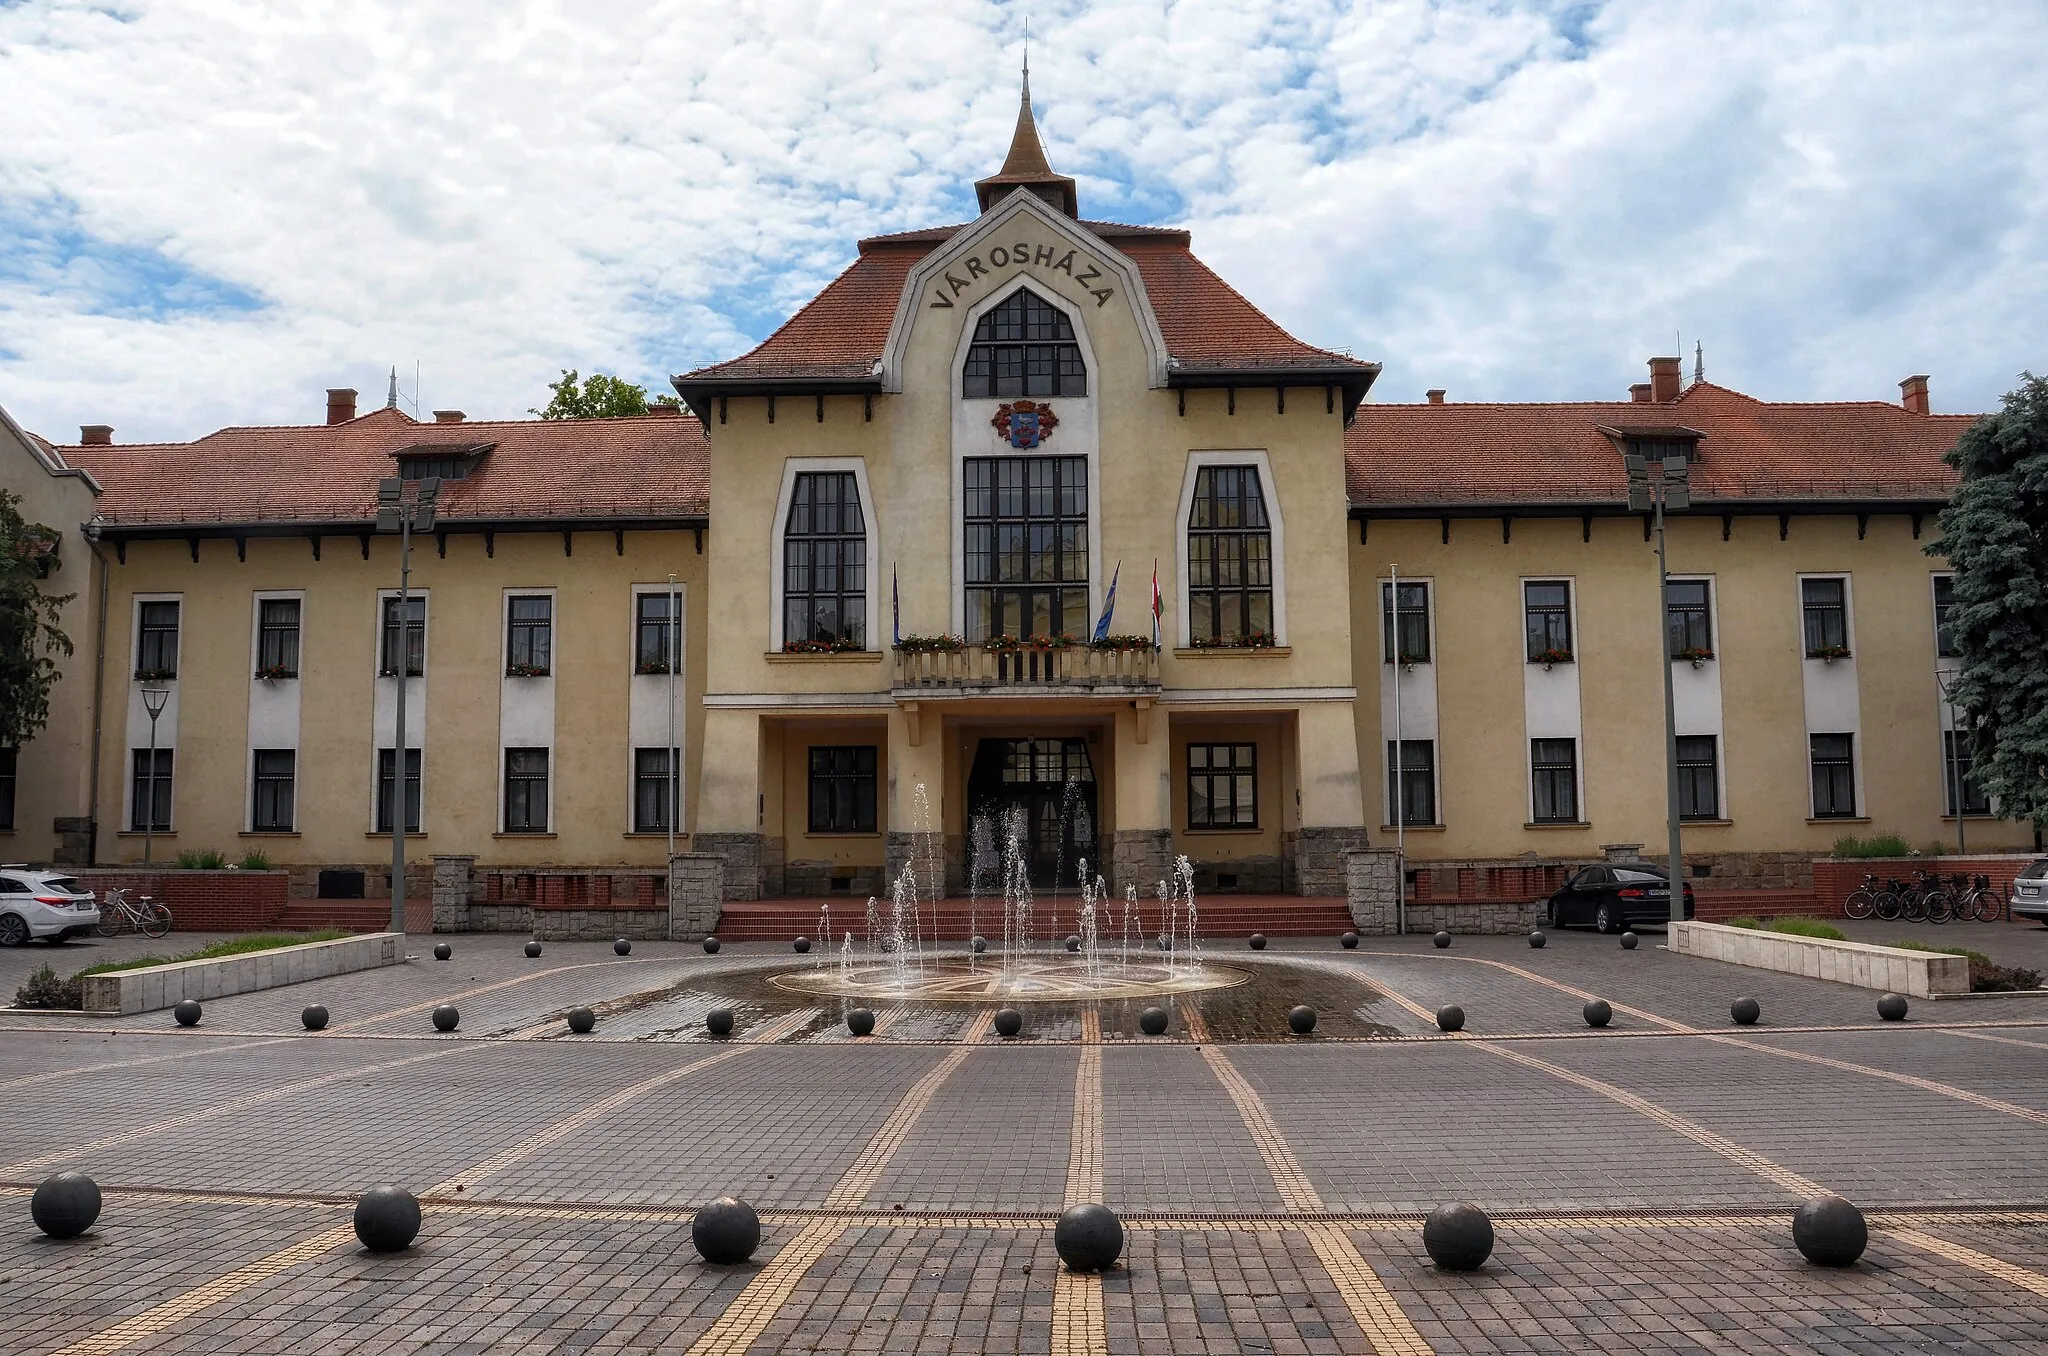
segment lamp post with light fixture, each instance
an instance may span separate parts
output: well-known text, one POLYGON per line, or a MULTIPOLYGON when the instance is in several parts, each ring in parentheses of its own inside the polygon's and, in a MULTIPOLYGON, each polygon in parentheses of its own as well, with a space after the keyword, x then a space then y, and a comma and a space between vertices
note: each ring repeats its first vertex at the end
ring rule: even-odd
POLYGON ((148 761, 145 775, 144 822, 145 845, 144 866, 152 865, 153 856, 153 833, 156 816, 155 788, 157 761, 157 727, 159 718, 167 704, 169 689, 161 685, 147 684, 139 690, 150 724, 148 761))
POLYGON ((1623 458, 1628 478, 1628 505, 1630 512, 1653 512, 1660 597, 1657 652, 1663 677, 1668 845, 1668 915, 1672 922, 1684 921, 1684 883, 1681 838, 1681 811, 1674 695, 1669 636, 1670 605, 1666 521, 1666 509, 1683 511, 1690 507, 1689 462, 1683 455, 1658 461, 1654 466, 1642 455, 1631 451, 1623 458))
POLYGON ((406 774, 406 720, 411 651, 409 605, 410 539, 414 531, 433 531, 440 479, 432 476, 413 483, 414 493, 406 495, 407 481, 394 477, 379 480, 376 519, 377 532, 398 532, 401 544, 401 585, 397 600, 396 694, 391 802, 392 846, 391 891, 391 931, 403 934, 406 930, 405 881, 405 835, 407 815, 406 774))

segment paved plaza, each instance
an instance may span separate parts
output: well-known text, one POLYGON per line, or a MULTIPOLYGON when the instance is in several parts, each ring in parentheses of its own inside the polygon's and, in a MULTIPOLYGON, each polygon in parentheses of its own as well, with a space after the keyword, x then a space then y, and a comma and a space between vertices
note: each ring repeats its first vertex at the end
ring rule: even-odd
MULTIPOLYGON (((1318 938, 1279 942, 1255 959, 1239 939, 1209 939, 1210 957, 1258 970, 1258 984, 1175 998, 1167 1037, 1139 1035, 1132 1004, 1029 1004, 1022 1038, 993 1034, 993 1003, 879 1004, 876 1036, 848 1036, 836 1001, 772 998, 771 975, 812 963, 781 946, 610 946, 554 943, 529 960, 518 936, 456 936, 446 963, 419 937, 407 965, 209 1002, 200 1027, 181 1030, 165 1012, 111 1021, 21 1013, 0 1016, 0 1353, 219 1352, 1818 1352, 2048 1351, 2048 995, 1916 1002, 1906 1024, 1879 1023, 1869 991, 1742 969, 1572 932, 1536 951, 1517 938, 1366 939, 1355 952, 1318 938), (1838 1191, 1870 1212, 1870 1250, 1846 1271, 1809 1266, 1792 1246, 1788 1220, 1802 1198, 1838 1191), (1101 1277, 1063 1271, 1050 1227, 1064 1205, 1091 1199, 1116 1208, 1129 1231, 1121 1266, 1101 1277), (1422 1214, 1461 1199, 1493 1214, 1498 1244, 1478 1274, 1438 1272, 1421 1250, 1422 1214), (61 1167, 91 1172, 107 1191, 98 1226, 71 1243, 44 1240, 28 1219, 28 1192, 61 1167), (363 1252, 349 1224, 354 1194, 383 1182, 408 1187, 427 1203, 419 1242, 396 1256, 363 1252), (762 1211, 765 1239, 748 1265, 705 1265, 689 1241, 692 1209, 729 1193, 762 1211), (1284 998, 1312 993, 1323 1023, 1305 1040, 1286 1033, 1284 998), (738 1017, 732 1039, 709 1038, 701 1015, 722 1002, 738 1017), (1747 994, 1763 1005, 1758 1027, 1733 1027, 1728 1002, 1747 994), (580 1004, 600 1013, 591 1036, 568 1035, 562 1014, 580 1004), (1614 1005, 1611 1027, 1588 1029, 1580 1008, 1596 994, 1614 1005), (1432 1020, 1442 1003, 1463 1005, 1469 1025, 1449 1037, 1432 1020), (325 1033, 305 1034, 298 1013, 318 1001, 334 1014, 325 1033), (460 1006, 459 1031, 435 1033, 428 1014, 443 1001, 460 1006)), ((1982 926, 1947 933, 2011 963, 2048 965, 2048 931, 1982 926)), ((46 958, 74 967, 118 953, 125 943, 9 953, 0 981, 46 958)))

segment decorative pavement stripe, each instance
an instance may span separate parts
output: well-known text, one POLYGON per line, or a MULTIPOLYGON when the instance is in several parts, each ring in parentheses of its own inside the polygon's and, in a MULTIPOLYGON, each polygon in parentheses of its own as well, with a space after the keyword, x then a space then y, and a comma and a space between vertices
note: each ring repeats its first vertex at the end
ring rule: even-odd
POLYGON ((750 1029, 740 1038, 743 1044, 769 1044, 779 1042, 807 1028, 823 1014, 821 1009, 813 1007, 794 1010, 779 1018, 750 1029))
POLYGON ((1055 1277, 1052 1294, 1050 1356, 1106 1356, 1109 1351, 1103 1300, 1102 1279, 1100 1273, 1076 1273, 1061 1265, 1055 1277))
POLYGON ((978 1011, 970 1020, 957 1039, 960 1044, 971 1044, 985 1041, 990 1033, 994 1010, 985 1008, 978 1011))
POLYGON ((973 1052, 973 1046, 960 1045, 943 1058, 910 1090, 879 1129, 872 1136, 853 1165, 828 1195, 824 1203, 828 1207, 846 1207, 859 1205, 882 1176, 905 1140, 911 1128, 941 1088, 973 1052))
POLYGON ((876 1020, 869 1038, 881 1036, 906 1013, 905 1005, 898 1004, 885 1007, 876 1012, 876 1020))
POLYGON ((743 1356, 802 1282, 809 1270, 849 1227, 846 1222, 820 1220, 807 1225, 769 1261, 700 1338, 688 1350, 688 1356, 743 1356))
POLYGON ((157 1064, 211 1054, 225 1053, 279 1043, 292 1038, 280 1035, 223 1046, 185 1050, 170 1054, 148 1056, 57 1070, 0 1081, 0 1092, 44 1082, 70 1078, 80 1075, 157 1064))
POLYGON ((1710 1037, 1714 1042, 1878 1079, 1930 1092, 1989 1110, 2048 1127, 2048 1114, 1980 1094, 1946 1083, 1805 1052, 1784 1049, 1730 1036, 1719 1035, 1710 1037))
MULTIPOLYGON (((1103 1193, 1102 1052, 1098 1019, 1095 1043, 1083 1043, 1076 1071, 1068 1167, 1063 1203, 1067 1206, 1100 1201, 1103 1193)), ((1052 1294, 1050 1356, 1104 1356, 1109 1351, 1100 1274, 1075 1273, 1061 1266, 1056 1274, 1052 1294)))
POLYGON ((297 1244, 243 1266, 61 1349, 53 1356, 105 1356, 161 1332, 288 1269, 314 1259, 354 1239, 352 1223, 328 1229, 297 1244))
POLYGON ((61 1150, 0 1167, 0 1174, 11 1174, 76 1159, 80 1156, 277 1100, 334 1083, 484 1048, 474 1044, 452 1044, 425 1053, 376 1064, 354 1066, 238 1097, 118 1132, 83 1144, 70 1145, 61 1150))
POLYGON ((1099 1011, 1092 1006, 1082 1011, 1080 1023, 1080 1042, 1084 1045, 1100 1045, 1103 1041, 1103 1033, 1099 1011))
MULTIPOLYGON (((1382 1356, 1431 1356, 1432 1349, 1341 1228, 1305 1220, 1299 1225, 1363 1333, 1382 1356)), ((1205 1060, 1227 1091, 1290 1212, 1322 1213, 1325 1205, 1257 1092, 1218 1048, 1206 1044, 1200 1047, 1205 1060)))
POLYGON ((1198 1009, 1193 1003, 1181 1002, 1175 1005, 1180 1015, 1182 1024, 1190 1041, 1205 1045, 1210 1041, 1211 1037, 1198 1009))
MULTIPOLYGON (((1962 1029, 1952 1026, 1931 1026, 1915 1023, 1915 1029, 1940 1031, 1954 1036, 2028 1048, 2038 1051, 2048 1048, 2043 1042, 2031 1041, 1993 1035, 1980 1031, 1962 1029)), ((2034 1024, 2014 1022, 1997 1024, 2021 1029, 2034 1024)))
POLYGON ((2014 1265, 1996 1257, 1908 1228, 1890 1228, 1884 1231, 1886 1237, 1965 1266, 2038 1295, 2048 1296, 2048 1276, 2014 1265))
MULTIPOLYGON (((342 1032, 416 1013, 428 1011, 445 1003, 455 1003, 474 996, 529 983, 552 976, 586 969, 617 965, 634 965, 635 961, 621 959, 554 967, 456 992, 451 995, 421 1001, 335 1025, 331 1030, 342 1032)), ((649 958, 645 963, 660 963, 663 958, 649 958)))

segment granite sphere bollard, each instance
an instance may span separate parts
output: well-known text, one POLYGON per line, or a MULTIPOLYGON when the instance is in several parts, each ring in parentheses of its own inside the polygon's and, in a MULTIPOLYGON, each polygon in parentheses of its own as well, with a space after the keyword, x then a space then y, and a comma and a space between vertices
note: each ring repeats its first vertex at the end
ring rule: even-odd
POLYGON ((1452 937, 1449 932, 1440 930, 1433 935, 1432 940, 1433 946, 1438 949, 1448 949, 1452 943, 1452 937))
POLYGON ((443 1032, 453 1032, 459 1024, 459 1013, 457 1008, 450 1004, 443 1004, 434 1009, 431 1016, 432 1024, 436 1030, 443 1032))
POLYGON ((1794 1214, 1792 1228, 1794 1241, 1800 1252, 1810 1261, 1820 1266, 1845 1267, 1856 1262, 1866 1249, 1868 1240, 1867 1223, 1860 1209, 1842 1197, 1830 1195, 1807 1201, 1794 1214))
POLYGON ((1439 1206, 1428 1215, 1422 1228, 1425 1250, 1439 1269, 1447 1271, 1474 1271, 1484 1264, 1493 1249, 1495 1237, 1490 1219, 1478 1206, 1467 1203, 1454 1203, 1439 1206))
POLYGON ((703 951, 708 954, 717 954, 721 948, 721 941, 714 935, 707 935, 702 942, 703 951))
POLYGON ((538 958, 542 955, 543 949, 542 943, 536 939, 526 943, 523 949, 525 955, 529 958, 538 958))
POLYGON ((570 1031, 575 1034, 588 1034, 593 1030, 596 1022, 596 1015, 590 1008, 579 1006, 570 1010, 566 1015, 567 1025, 570 1031))
POLYGON ((1248 938, 1248 946, 1254 950, 1261 950, 1266 949, 1267 939, 1263 934, 1255 933, 1248 938))
POLYGON ((692 1242, 704 1261, 716 1265, 736 1265, 750 1259, 760 1243, 761 1227, 758 1215, 752 1206, 736 1198, 722 1197, 699 1208, 692 1219, 692 1242))
POLYGON ((970 949, 976 954, 986 953, 987 947, 987 942, 985 937, 978 934, 972 937, 970 941, 970 949))
POLYGON ((1102 1272, 1115 1268, 1124 1244, 1124 1231, 1119 1217, 1107 1207, 1098 1203, 1082 1203, 1070 1207, 1061 1214, 1055 1226, 1054 1240, 1056 1251, 1067 1268, 1075 1272, 1102 1272))
POLYGON ((445 943, 438 943, 434 946, 432 954, 437 961, 445 961, 452 958, 452 947, 445 943))
POLYGON ((1168 1027, 1169 1019, 1166 1010, 1156 1007, 1149 1007, 1141 1013, 1139 1021, 1141 1031, 1147 1035, 1156 1036, 1164 1034, 1168 1027))
POLYGON ((74 1238, 88 1230, 97 1220, 102 1204, 101 1192, 93 1178, 76 1171, 63 1171, 47 1177, 37 1187, 31 1198, 30 1209, 35 1224, 45 1235, 59 1240, 74 1238))
POLYGON ((1528 943, 1531 948, 1539 949, 1544 947, 1547 942, 1547 936, 1541 929, 1531 931, 1528 937, 1528 943))
POLYGON ((999 1035, 1006 1038, 1013 1038, 1019 1035, 1023 1027, 1023 1018, 1021 1013, 1013 1008, 1004 1008, 997 1012, 993 1020, 994 1028, 999 1035))
POLYGON ((1080 952, 1082 942, 1080 936, 1070 933, 1064 940, 1064 949, 1071 954, 1080 952))
POLYGON ((846 1014, 846 1023, 851 1034, 856 1037, 865 1037, 871 1035, 875 1027, 876 1017, 872 1010, 863 1007, 853 1009, 846 1014))
POLYGON ((793 943, 793 950, 798 954, 808 954, 811 949, 811 942, 809 938, 804 936, 798 936, 793 943))
POLYGON ((307 1031, 321 1031, 327 1026, 330 1014, 323 1005, 308 1005, 302 1012, 302 1023, 307 1031))
POLYGON ((379 1186, 365 1192, 359 1199, 355 1208, 353 1221, 356 1234, 364 1247, 373 1252, 388 1253, 404 1251, 416 1239, 421 1223, 421 1210, 416 1197, 410 1192, 396 1186, 379 1186))
POLYGON ((1895 993, 1886 993, 1879 998, 1876 1008, 1881 1019, 1888 1022, 1903 1021, 1907 1016, 1909 1005, 1905 997, 1895 993))
POLYGON ((1345 949, 1356 949, 1359 943, 1359 937, 1356 932, 1348 931, 1340 936, 1339 941, 1341 947, 1345 949))
POLYGON ((614 953, 619 956, 628 956, 632 950, 632 941, 624 936, 616 939, 613 945, 614 953))
POLYGON ((1639 942, 1638 934, 1630 930, 1623 932, 1620 936, 1620 946, 1625 950, 1632 950, 1637 949, 1639 942))
POLYGON ((1731 1005, 1730 1011, 1732 1020, 1739 1025, 1753 1025, 1760 1019, 1761 1011, 1759 1002, 1750 996, 1736 999, 1731 1005))
POLYGON ((1436 1014, 1436 1021, 1440 1030, 1449 1033, 1461 1031, 1465 1025, 1466 1017, 1463 1008, 1454 1004, 1448 1004, 1439 1008, 1436 1014))
POLYGON ((1316 1029, 1318 1014, 1314 1008, 1306 1005, 1298 1005, 1289 1010, 1287 1019, 1290 1031, 1296 1035, 1309 1035, 1316 1029))
POLYGON ((728 1037, 734 1028, 734 1014, 730 1008, 716 1008, 707 1013, 705 1021, 707 1031, 714 1037, 728 1037))
POLYGON ((1585 1004, 1583 1010, 1584 1021, 1591 1027, 1600 1028, 1608 1026, 1612 1019, 1613 1009, 1607 1001, 1600 999, 1592 999, 1585 1004))
POLYGON ((187 999, 176 1004, 172 1012, 178 1025, 188 1027, 198 1026, 202 1016, 202 1006, 197 1000, 187 999))

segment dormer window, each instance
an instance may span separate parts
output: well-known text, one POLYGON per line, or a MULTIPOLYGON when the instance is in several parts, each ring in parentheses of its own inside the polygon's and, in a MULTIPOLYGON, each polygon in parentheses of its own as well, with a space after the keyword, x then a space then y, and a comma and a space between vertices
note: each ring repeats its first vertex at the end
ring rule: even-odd
POLYGON ((1691 462, 1696 456, 1696 442, 1690 438, 1653 436, 1649 437, 1629 437, 1626 442, 1626 455, 1640 456, 1647 462, 1660 464, 1691 462))
POLYGON ((483 456, 494 444, 427 444, 404 447, 393 452, 402 480, 419 481, 434 478, 449 481, 463 480, 473 473, 483 456))
POLYGON ((1073 325, 1066 314, 1027 288, 1021 288, 978 320, 964 367, 963 396, 967 398, 1002 398, 1062 396, 1074 397, 1087 395, 1087 373, 1073 325))

